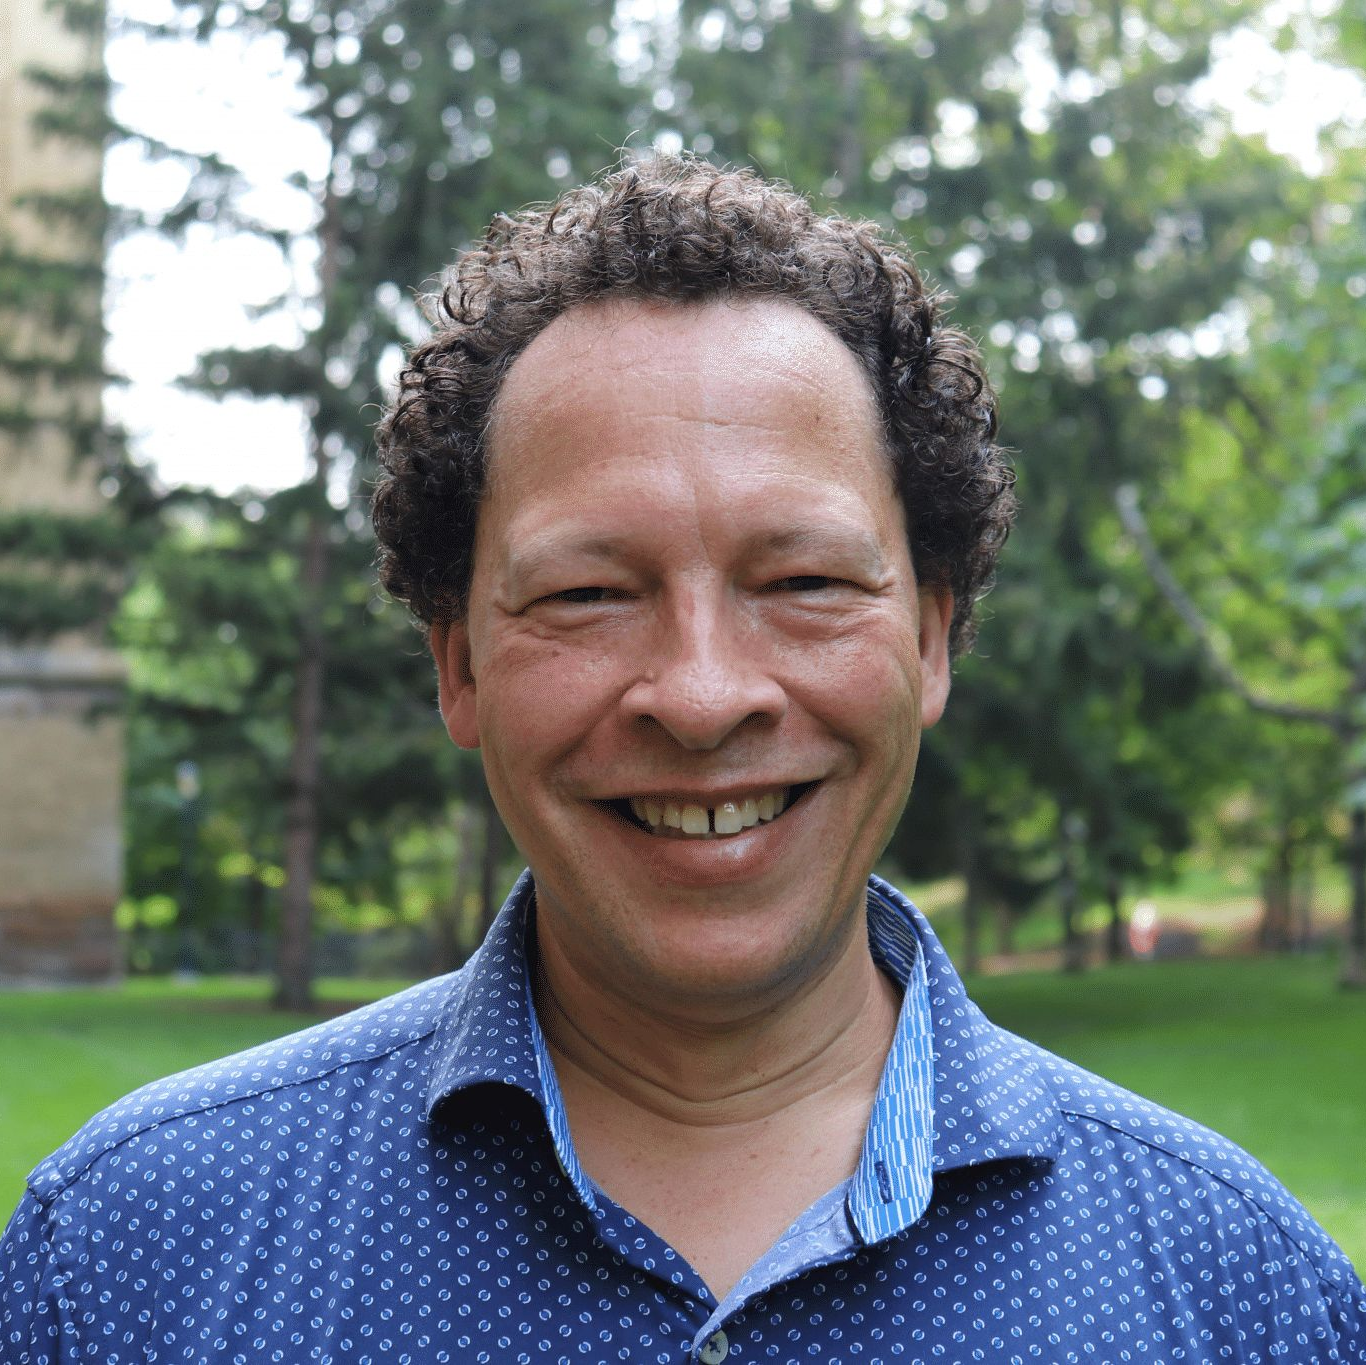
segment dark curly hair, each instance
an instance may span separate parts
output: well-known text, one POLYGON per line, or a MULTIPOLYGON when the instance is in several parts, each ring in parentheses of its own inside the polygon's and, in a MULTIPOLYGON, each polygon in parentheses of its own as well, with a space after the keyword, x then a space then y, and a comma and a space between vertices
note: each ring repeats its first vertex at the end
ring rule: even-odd
POLYGON ((987 588, 1014 513, 1013 473, 996 441, 996 405, 977 348, 965 334, 942 323, 944 296, 928 291, 915 267, 874 225, 816 213, 805 198, 748 170, 723 169, 689 157, 659 157, 620 168, 543 206, 494 218, 481 243, 463 254, 428 307, 434 334, 414 349, 376 436, 382 472, 372 503, 382 584, 426 624, 458 621, 466 610, 478 511, 485 490, 489 420, 504 377, 515 359, 550 322, 576 305, 618 296, 686 302, 750 296, 791 300, 825 323, 856 355, 873 386, 907 519, 913 559, 920 583, 950 588, 955 605, 949 646, 955 655, 970 649, 975 635, 973 608, 987 588))

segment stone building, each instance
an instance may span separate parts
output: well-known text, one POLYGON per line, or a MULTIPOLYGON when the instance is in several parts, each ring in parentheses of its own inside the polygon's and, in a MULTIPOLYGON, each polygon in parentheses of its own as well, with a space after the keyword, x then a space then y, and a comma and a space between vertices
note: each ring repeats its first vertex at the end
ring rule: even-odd
MULTIPOLYGON (((98 274, 102 248, 97 233, 82 232, 62 215, 15 203, 24 196, 99 193, 101 152, 70 137, 38 134, 32 117, 51 96, 26 76, 32 66, 74 73, 100 69, 103 35, 72 33, 45 0, 5 0, 0 6, 0 567, 15 569, 16 519, 33 512, 79 518, 101 510, 100 473, 76 432, 97 426, 102 395, 97 366, 87 366, 85 376, 43 369, 45 359, 70 360, 80 339, 102 336, 98 274), (23 280, 43 279, 45 264, 83 266, 94 278, 62 325, 14 302, 23 280)), ((0 623, 0 982, 102 979, 116 972, 119 958, 113 916, 122 876, 123 730, 118 711, 122 692, 120 661, 91 633, 72 630, 7 637, 0 623)), ((69 588, 82 591, 78 574, 69 588)))

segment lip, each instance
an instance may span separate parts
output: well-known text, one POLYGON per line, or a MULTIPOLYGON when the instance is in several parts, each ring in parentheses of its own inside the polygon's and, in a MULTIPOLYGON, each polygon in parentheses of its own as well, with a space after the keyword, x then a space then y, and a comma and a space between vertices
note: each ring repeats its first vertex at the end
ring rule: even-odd
MULTIPOLYGON (((751 882, 773 871, 799 839, 810 836, 820 783, 815 783, 776 820, 749 827, 734 835, 710 839, 670 839, 651 834, 619 815, 607 801, 592 803, 626 861, 639 866, 651 884, 667 883, 682 888, 715 888, 751 882)), ((729 792, 762 793, 776 788, 747 786, 721 792, 695 793, 683 799, 705 805, 733 799, 729 792)))
POLYGON ((634 800, 647 800, 661 803, 692 804, 713 808, 727 802, 738 803, 778 791, 815 787, 820 779, 807 778, 778 779, 709 789, 660 788, 619 790, 593 799, 602 804, 634 800))

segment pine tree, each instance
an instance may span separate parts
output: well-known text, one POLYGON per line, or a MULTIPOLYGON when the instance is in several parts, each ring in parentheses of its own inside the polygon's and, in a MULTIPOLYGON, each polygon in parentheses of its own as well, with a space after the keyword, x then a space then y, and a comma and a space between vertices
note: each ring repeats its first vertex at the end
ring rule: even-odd
MULTIPOLYGON (((511 7, 483 0, 386 12, 350 3, 288 8, 272 1, 242 13, 234 6, 186 7, 205 36, 222 22, 280 35, 301 68, 311 118, 328 143, 324 178, 308 186, 317 204, 318 280, 305 342, 295 351, 251 350, 206 356, 199 377, 209 390, 293 398, 307 408, 313 475, 307 485, 269 499, 267 520, 294 541, 292 650, 278 665, 290 676, 292 717, 286 784, 285 868, 277 1000, 292 1009, 309 1003, 313 891, 323 807, 348 761, 342 683, 372 708, 367 736, 376 732, 375 715, 402 714, 409 706, 394 665, 396 611, 376 602, 367 610, 370 546, 363 508, 375 405, 402 345, 421 330, 412 295, 498 210, 552 195, 559 185, 594 172, 624 137, 633 96, 620 79, 610 51, 612 6, 602 0, 542 4, 531 25, 511 7)), ((184 212, 229 211, 235 201, 230 177, 205 175, 192 182, 184 212)))
MULTIPOLYGON (((1254 239, 1286 240, 1312 196, 1307 178, 1194 103, 1191 88, 1208 71, 1215 40, 1255 11, 1252 5, 1101 6, 1023 3, 862 7, 855 0, 699 1, 681 6, 680 56, 663 78, 653 126, 718 159, 753 163, 851 214, 872 216, 903 234, 934 275, 958 295, 955 320, 981 336, 1003 399, 1003 440, 1018 452, 1022 519, 1004 560, 978 657, 960 664, 949 719, 927 738, 928 759, 894 849, 913 871, 931 873, 954 861, 986 901, 1014 896, 1023 908, 1064 871, 1064 826, 1087 827, 1081 894, 1159 875, 1191 835, 1181 810, 1198 807, 1210 788, 1211 718, 1227 719, 1204 681, 1195 644, 1136 610, 1112 550, 1121 537, 1111 496, 1121 482, 1154 478, 1180 443, 1180 406, 1152 401, 1167 339, 1215 321, 1254 284, 1247 248, 1254 239), (942 816, 973 810, 947 830, 942 816)), ((1203 367, 1200 383, 1218 385, 1229 367, 1223 353, 1203 367)), ((1192 386, 1183 401, 1206 401, 1192 386)))
POLYGON ((146 491, 101 412, 101 390, 106 381, 102 308, 104 241, 108 217, 100 189, 100 155, 110 131, 102 57, 104 6, 84 0, 69 0, 54 7, 65 40, 55 62, 13 73, 13 107, 29 118, 29 130, 14 129, 12 146, 33 148, 5 179, 13 193, 0 208, 0 436, 4 451, 4 501, 0 508, 0 636, 13 644, 41 641, 77 629, 98 632, 111 615, 130 552, 129 515, 143 511, 146 491))
POLYGON ((108 127, 102 66, 103 12, 100 5, 72 2, 8 13, 0 23, 0 106, 14 122, 0 130, 11 156, 0 168, 0 694, 0 797, 5 835, 0 870, 0 970, 22 974, 107 976, 118 966, 112 915, 119 877, 120 673, 117 659, 103 647, 104 631, 142 532, 147 492, 103 419, 102 259, 106 217, 100 191, 100 158, 108 127))

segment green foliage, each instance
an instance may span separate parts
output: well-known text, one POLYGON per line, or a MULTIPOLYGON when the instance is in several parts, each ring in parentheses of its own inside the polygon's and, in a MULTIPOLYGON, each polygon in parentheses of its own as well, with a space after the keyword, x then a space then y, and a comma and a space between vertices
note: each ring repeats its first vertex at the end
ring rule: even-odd
POLYGON ((47 100, 34 117, 34 126, 42 134, 99 148, 112 129, 106 110, 108 79, 103 69, 64 71, 34 67, 26 73, 28 80, 46 95, 47 100))
POLYGON ((1366 975, 1366 849, 1354 846, 1343 812, 1366 807, 1366 354, 1356 317, 1366 286, 1366 232, 1362 226, 1361 178, 1366 147, 1342 150, 1335 168, 1321 178, 1311 234, 1302 230, 1279 245, 1258 244, 1259 292, 1247 301, 1249 347, 1230 361, 1222 389, 1195 388, 1200 376, 1174 368, 1171 382, 1204 399, 1200 417, 1184 422, 1171 452, 1172 477, 1147 500, 1151 523, 1162 554, 1204 623, 1205 647, 1256 713, 1243 716, 1240 760, 1249 791, 1233 819, 1220 822, 1226 837, 1264 844, 1269 911, 1286 898, 1275 894, 1326 844, 1358 867, 1345 982, 1366 975))
POLYGON ((98 240, 107 220, 108 210, 99 187, 94 186, 84 189, 44 192, 29 192, 15 197, 16 206, 51 224, 60 225, 85 240, 98 240))
MULTIPOLYGON (((1314 180, 1193 101, 1218 39, 1261 10, 1257 4, 1032 5, 1017 1, 865 11, 850 0, 683 0, 678 31, 599 1, 542 3, 533 18, 490 0, 398 12, 345 3, 314 11, 268 2, 256 7, 183 5, 175 26, 207 35, 227 21, 280 37, 301 76, 331 160, 312 192, 322 258, 317 295, 277 302, 307 329, 301 346, 205 355, 195 381, 209 392, 284 397, 304 404, 333 501, 310 485, 261 500, 259 520, 234 503, 187 497, 126 602, 120 624, 134 686, 133 895, 169 894, 175 874, 174 762, 200 760, 218 823, 204 831, 214 857, 279 868, 296 680, 309 641, 327 662, 320 735, 323 904, 438 903, 434 892, 413 893, 393 851, 400 831, 443 819, 450 794, 477 791, 475 768, 450 753, 426 703, 432 684, 417 641, 370 587, 364 506, 372 422, 399 348, 422 330, 413 295, 494 212, 546 197, 613 159, 616 145, 674 139, 718 159, 753 163, 842 208, 897 228, 960 299, 955 318, 980 333, 1003 397, 1004 439, 1017 451, 1023 509, 976 657, 961 662, 947 722, 929 735, 917 788, 890 854, 918 876, 962 870, 1005 920, 1050 899, 1063 871, 1063 824, 1084 821, 1083 899, 1146 887, 1172 873, 1193 838, 1276 851, 1281 834, 1307 849, 1336 839, 1343 755, 1328 737, 1252 714, 1211 671, 1199 641, 1173 615, 1116 516, 1115 489, 1136 486, 1162 548, 1254 685, 1300 705, 1335 706, 1363 670, 1354 643, 1366 639, 1363 350, 1357 325, 1361 169, 1344 158, 1330 177, 1314 180), (311 525, 324 525, 329 566, 309 591, 299 572, 311 525)), ((289 235, 252 219, 236 167, 144 138, 144 148, 189 170, 188 189, 159 225, 171 234, 205 218, 289 245, 289 235)), ((1345 9, 1332 18, 1345 52, 1366 50, 1360 27, 1345 9)), ((81 306, 80 287, 62 280, 53 314, 81 306)), ((0 256, 0 300, 23 283, 0 256)), ((235 890, 222 892, 221 915, 240 913, 235 890)))
MULTIPOLYGON (((291 703, 303 598, 296 557, 307 501, 288 490, 257 504, 181 492, 168 510, 167 532, 151 547, 120 608, 114 635, 129 665, 130 733, 128 893, 136 900, 177 893, 181 854, 180 804, 173 785, 176 763, 192 759, 201 769, 206 817, 199 834, 199 918, 207 930, 241 921, 248 882, 256 878, 272 889, 284 853, 281 817, 292 744, 291 703)), ((378 596, 370 580, 368 545, 356 538, 336 544, 337 572, 321 621, 329 667, 325 683, 323 749, 327 781, 319 796, 322 891, 339 913, 369 903, 397 904, 401 863, 389 854, 408 828, 439 818, 452 796, 470 788, 433 709, 415 700, 431 690, 431 667, 402 613, 378 596)), ((448 887, 449 868, 437 880, 448 887)))
MULTIPOLYGON (((142 474, 128 462, 118 433, 107 428, 100 413, 99 391, 105 382, 102 321, 103 253, 107 212, 97 183, 55 192, 23 194, 11 205, 15 214, 62 243, 59 249, 20 251, 13 241, 0 239, 0 438, 18 454, 34 443, 51 458, 65 461, 79 515, 64 509, 0 510, 0 640, 33 644, 74 628, 97 640, 120 595, 126 571, 145 534, 152 499, 142 474), (97 483, 102 497, 88 496, 97 483)), ((34 133, 59 140, 93 161, 109 130, 106 109, 108 79, 98 59, 103 33, 103 5, 80 2, 55 5, 69 31, 87 38, 95 62, 72 69, 30 69, 25 76, 41 97, 34 133)))
POLYGON ((10 573, 0 570, 0 596, 6 603, 3 616, 4 635, 8 642, 24 643, 48 638, 61 631, 83 628, 104 622, 118 599, 116 585, 85 582, 57 581, 33 572, 10 573))
MULTIPOLYGON (((1228 715, 1210 695, 1196 645, 1135 604, 1123 565, 1116 562, 1112 490, 1126 480, 1156 481, 1181 439, 1181 407, 1143 399, 1137 380, 1158 370, 1169 339, 1206 324, 1254 286, 1247 249, 1254 238, 1287 241, 1314 193, 1305 176, 1191 104, 1189 89, 1208 69, 1213 42, 1252 12, 1252 6, 1034 7, 1016 3, 891 10, 865 21, 854 3, 684 4, 684 45, 653 126, 672 125, 692 146, 790 177, 797 186, 896 228, 960 297, 956 316, 981 330, 1002 393, 1005 440, 1018 451, 1021 526, 1006 554, 978 658, 961 664, 947 721, 927 738, 928 758, 893 853, 918 874, 955 860, 981 880, 988 898, 1026 909, 1060 872, 1060 823, 1070 812, 1085 819, 1088 891, 1161 877, 1192 835, 1188 815, 1229 780, 1228 715)), ((1203 365, 1203 384, 1217 384, 1231 360, 1223 355, 1203 365)))
POLYGON ((55 565, 70 558, 115 565, 125 560, 127 546, 127 530, 110 521, 87 517, 78 517, 49 512, 27 511, 0 515, 0 550, 5 556, 28 561, 43 560, 55 565))
POLYGON ((23 315, 55 328, 82 306, 88 314, 91 299, 98 303, 104 268, 99 260, 54 261, 20 253, 0 239, 0 309, 23 315))
MULTIPOLYGON (((167 540, 131 597, 120 631, 134 663, 134 782, 165 783, 175 757, 191 756, 205 768, 213 806, 232 823, 237 849, 288 865, 282 988, 301 991, 310 903, 334 904, 337 887, 350 905, 398 901, 399 873, 390 849, 396 829, 417 819, 440 820, 452 796, 477 786, 470 764, 459 764, 429 705, 430 669, 402 614, 374 594, 367 516, 371 430, 386 375, 420 324, 411 296, 496 210, 541 197, 610 156, 630 102, 606 46, 613 15, 608 0, 560 0, 539 6, 534 24, 505 4, 468 0, 457 10, 413 7, 399 13, 347 2, 309 13, 292 6, 182 5, 166 31, 209 35, 222 24, 279 37, 301 72, 309 112, 332 152, 323 178, 307 185, 319 211, 311 232, 321 248, 317 294, 277 301, 294 320, 310 317, 299 348, 222 351, 203 357, 195 382, 207 391, 299 400, 307 411, 318 473, 310 483, 263 500, 255 524, 223 502, 199 504, 197 530, 167 540)), ((289 235, 253 220, 241 205, 247 182, 231 164, 144 139, 149 154, 173 159, 190 172, 187 190, 158 226, 170 234, 205 218, 289 246, 289 235)), ((139 897, 165 890, 176 871, 174 827, 140 796, 132 803, 131 889, 139 897)))
POLYGON ((107 7, 104 0, 46 0, 46 8, 60 15, 63 23, 69 32, 102 42, 107 25, 107 7))

